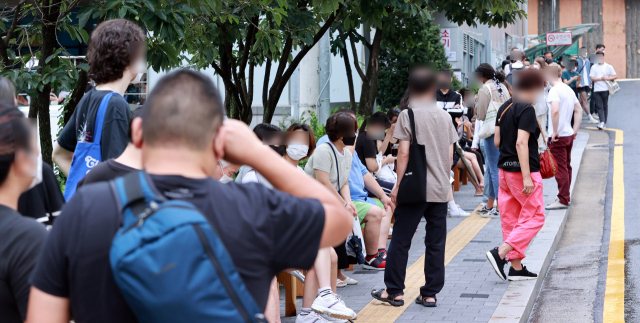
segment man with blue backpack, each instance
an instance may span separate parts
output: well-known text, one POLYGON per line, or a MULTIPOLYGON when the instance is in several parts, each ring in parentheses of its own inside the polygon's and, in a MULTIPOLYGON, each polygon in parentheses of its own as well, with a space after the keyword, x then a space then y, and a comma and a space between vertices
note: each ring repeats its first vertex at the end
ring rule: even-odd
POLYGON ((68 322, 72 313, 75 322, 260 322, 266 305, 271 278, 287 268, 308 268, 313 265, 318 249, 342 243, 352 227, 352 218, 329 190, 285 161, 269 147, 262 144, 244 123, 234 120, 223 121, 224 108, 219 93, 208 76, 195 71, 180 70, 171 73, 160 80, 149 95, 141 122, 133 122, 132 142, 142 150, 143 171, 134 172, 110 182, 94 183, 82 187, 64 208, 50 235, 33 276, 27 322, 68 322), (212 178, 217 172, 220 157, 233 164, 249 165, 267 179, 277 190, 270 190, 259 184, 222 183, 212 178))
POLYGON ((98 85, 85 94, 78 104, 69 121, 62 130, 54 146, 52 158, 67 177, 64 195, 67 202, 75 192, 77 184, 94 166, 103 161, 120 156, 128 145, 127 132, 131 112, 127 102, 123 97, 128 86, 146 67, 146 45, 144 33, 141 28, 131 21, 120 19, 115 19, 100 24, 92 34, 87 56, 90 76, 98 85))

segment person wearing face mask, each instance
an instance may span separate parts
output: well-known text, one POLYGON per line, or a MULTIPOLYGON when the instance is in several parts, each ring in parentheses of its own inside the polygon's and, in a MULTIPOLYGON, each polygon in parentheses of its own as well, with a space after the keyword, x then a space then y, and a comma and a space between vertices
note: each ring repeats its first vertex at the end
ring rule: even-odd
POLYGON ((592 99, 599 115, 599 120, 598 129, 603 130, 606 126, 608 114, 608 109, 609 89, 606 81, 611 81, 616 79, 616 73, 613 66, 604 62, 604 51, 598 51, 594 57, 595 63, 592 67, 590 73, 591 82, 594 82, 592 99))
POLYGON ((30 125, 22 112, 13 106, 0 102, 0 238, 0 295, 0 318, 7 323, 21 323, 25 321, 28 301, 31 285, 29 280, 47 236, 47 232, 44 226, 33 219, 21 216, 17 211, 19 196, 36 184, 39 165, 38 158, 39 152, 35 128, 30 125))
POLYGON ((537 139, 542 131, 536 119, 536 113, 532 103, 536 101, 544 87, 544 76, 539 70, 523 70, 519 76, 519 80, 514 87, 514 98, 507 101, 499 108, 495 124, 495 147, 501 151, 498 163, 500 179, 499 195, 500 213, 504 244, 487 252, 486 256, 500 279, 506 280, 507 276, 504 272, 504 267, 507 262, 511 263, 508 279, 512 281, 536 279, 538 274, 529 272, 521 262, 530 243, 542 227, 545 221, 543 185, 540 169, 539 147, 537 139))
MULTIPOLYGON (((386 263, 382 256, 378 254, 378 247, 382 217, 381 213, 358 212, 358 208, 352 202, 349 182, 350 172, 352 168, 352 152, 346 147, 356 145, 357 120, 347 113, 335 113, 328 118, 325 126, 329 142, 318 145, 305 167, 305 172, 333 191, 336 198, 344 202, 344 207, 352 213, 354 217, 358 216, 361 223, 365 224, 364 231, 366 254, 364 268, 372 270, 384 270, 386 263)), ((344 248, 344 244, 334 247, 338 256, 338 269, 344 269, 349 266, 343 255, 347 253, 340 250, 344 248)))
POLYGON ((592 92, 591 88, 592 84, 591 79, 589 76, 592 64, 588 58, 588 52, 585 46, 579 49, 579 55, 576 61, 577 66, 576 71, 581 77, 576 85, 576 90, 578 94, 578 98, 583 109, 585 113, 588 117, 588 123, 598 123, 597 116, 591 113, 587 98, 587 92, 592 92))
MULTIPOLYGON (((285 146, 280 144, 281 138, 279 135, 281 129, 274 125, 266 123, 262 123, 255 126, 253 131, 260 141, 269 146, 281 156, 285 156, 285 146)), ((238 174, 235 180, 236 183, 252 183, 256 182, 264 185, 269 188, 273 188, 271 184, 260 174, 248 165, 244 165, 239 168, 238 174)))
POLYGON ((68 178, 65 189, 65 198, 69 199, 75 192, 77 184, 88 171, 100 162, 120 156, 127 146, 127 132, 131 113, 127 102, 123 96, 128 86, 144 69, 146 53, 145 48, 146 44, 143 30, 133 22, 121 18, 102 22, 92 34, 87 56, 91 78, 97 83, 96 87, 85 94, 78 104, 73 114, 54 144, 52 157, 54 161, 68 178), (73 156, 85 155, 85 147, 93 147, 88 144, 99 144, 99 152, 91 152, 88 158, 81 157, 74 161, 73 156), (79 146, 82 151, 76 151, 79 146))
POLYGON ((581 79, 581 75, 576 70, 578 64, 576 60, 570 60, 568 64, 568 68, 565 69, 562 73, 562 79, 563 83, 569 86, 574 92, 578 99, 577 85, 581 79))

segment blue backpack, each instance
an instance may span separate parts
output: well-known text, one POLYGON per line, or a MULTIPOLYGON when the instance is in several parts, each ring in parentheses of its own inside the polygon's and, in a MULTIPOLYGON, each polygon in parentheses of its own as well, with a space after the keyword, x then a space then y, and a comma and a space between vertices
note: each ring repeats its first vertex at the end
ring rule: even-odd
POLYGON ((93 134, 93 142, 78 142, 75 149, 69 173, 66 183, 64 193, 65 200, 68 202, 75 193, 77 185, 88 172, 95 166, 102 161, 101 148, 101 144, 100 146, 104 118, 110 98, 115 94, 115 92, 111 92, 103 97, 98 110, 96 117, 93 134))
POLYGON ((159 193, 144 171, 137 171, 109 182, 123 213, 123 224, 113 239, 110 254, 110 262, 116 283, 140 323, 187 322, 244 322, 266 322, 259 308, 246 288, 229 255, 214 229, 205 218, 192 204, 177 200, 167 200, 159 193))

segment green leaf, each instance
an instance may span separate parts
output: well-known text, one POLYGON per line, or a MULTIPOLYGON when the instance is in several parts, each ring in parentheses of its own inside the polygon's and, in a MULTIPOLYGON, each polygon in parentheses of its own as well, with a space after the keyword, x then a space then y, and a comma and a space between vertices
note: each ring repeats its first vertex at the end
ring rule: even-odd
POLYGON ((121 7, 119 11, 118 17, 122 19, 126 15, 127 7, 121 7))
POLYGON ((182 4, 178 7, 180 11, 186 12, 194 15, 198 14, 197 13, 194 9, 189 6, 185 4, 182 4))
POLYGON ((86 30, 82 29, 78 29, 80 35, 81 35, 83 43, 88 44, 89 36, 86 30))
POLYGON ((155 7, 151 1, 147 0, 142 0, 142 1, 147 8, 151 11, 155 11, 155 7))
POLYGON ((163 20, 163 21, 168 22, 168 19, 166 15, 163 10, 158 10, 155 12, 158 17, 163 20))
POLYGON ((92 12, 93 14, 94 9, 89 7, 82 7, 77 14, 78 22, 78 27, 80 28, 84 28, 84 27, 91 16, 92 12), (89 8, 86 11, 85 8, 89 8))
POLYGON ((85 63, 83 63, 76 66, 78 67, 78 68, 83 70, 87 72, 88 72, 89 68, 89 64, 85 63))

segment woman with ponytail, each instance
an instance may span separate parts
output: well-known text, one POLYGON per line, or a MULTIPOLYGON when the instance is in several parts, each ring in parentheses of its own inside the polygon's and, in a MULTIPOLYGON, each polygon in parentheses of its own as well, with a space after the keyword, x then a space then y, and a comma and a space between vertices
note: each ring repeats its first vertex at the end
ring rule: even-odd
MULTIPOLYGON (((474 139, 472 145, 472 149, 478 149, 479 139, 484 140, 484 149, 486 169, 485 174, 485 194, 486 204, 478 212, 481 216, 497 218, 499 217, 496 200, 498 195, 499 181, 498 165, 499 151, 494 144, 494 134, 484 138, 479 138, 483 123, 487 117, 488 111, 492 104, 497 108, 511 98, 510 92, 510 86, 506 81, 505 75, 501 72, 496 72, 490 64, 482 63, 475 70, 477 77, 481 80, 483 84, 478 93, 475 105, 476 121, 474 139)), ((489 118, 488 122, 495 122, 495 111, 489 118)))

